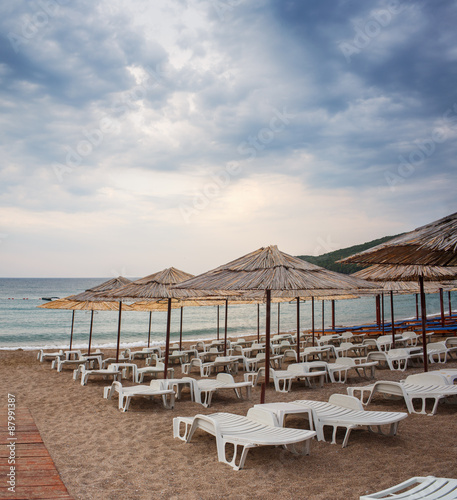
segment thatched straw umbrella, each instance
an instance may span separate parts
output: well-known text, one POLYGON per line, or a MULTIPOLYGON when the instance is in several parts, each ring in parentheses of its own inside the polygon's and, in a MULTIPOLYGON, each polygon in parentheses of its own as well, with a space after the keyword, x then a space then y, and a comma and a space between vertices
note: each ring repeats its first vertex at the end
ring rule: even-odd
POLYGON ((442 281, 446 281, 451 277, 455 276, 455 269, 432 266, 400 266, 374 265, 352 274, 352 276, 368 280, 377 284, 383 293, 388 292, 391 298, 392 320, 392 328, 394 323, 393 316, 393 294, 411 294, 420 292, 420 288, 417 281, 417 276, 422 273, 424 277, 424 291, 427 293, 438 293, 443 287, 442 281))
MULTIPOLYGON (((419 280, 419 288, 421 297, 422 321, 422 334, 424 365, 424 371, 428 370, 426 338, 426 312, 424 280, 437 282, 451 279, 457 275, 457 267, 447 267, 414 265, 405 265, 377 264, 357 272, 352 275, 366 280, 380 282, 386 281, 391 283, 405 281, 407 282, 419 280)), ((392 326, 392 334, 394 343, 395 334, 393 312, 393 290, 391 290, 392 326)), ((436 291, 439 291, 437 286, 436 291)))
MULTIPOLYGON (((165 366, 165 377, 166 377, 168 366, 170 332, 172 301, 172 295, 169 290, 171 286, 194 276, 172 267, 139 279, 128 284, 115 291, 103 292, 99 294, 99 298, 108 298, 112 300, 119 300, 122 305, 122 301, 135 301, 148 299, 155 302, 159 299, 167 299, 167 324, 166 343, 165 366)), ((119 320, 118 331, 118 346, 116 356, 118 359, 121 328, 121 324, 119 320)))
POLYGON ((341 260, 346 263, 375 264, 424 265, 441 266, 457 266, 457 212, 436 221, 394 238, 386 242, 341 260))
POLYGON ((131 282, 129 279, 120 276, 109 280, 78 294, 71 295, 63 299, 56 300, 37 307, 48 309, 65 309, 72 310, 72 319, 70 341, 70 351, 72 347, 75 312, 77 310, 91 310, 91 316, 88 349, 88 354, 90 354, 93 326, 93 316, 95 310, 110 311, 120 311, 120 305, 115 302, 111 302, 98 299, 98 293, 117 289, 131 282))
MULTIPOLYGON (((189 291, 180 293, 179 296, 171 289, 172 286, 193 277, 193 275, 172 267, 139 279, 113 292, 103 292, 99 294, 99 298, 108 298, 112 300, 127 301, 148 301, 155 303, 165 300, 167 313, 166 340, 166 344, 164 376, 167 377, 168 362, 170 341, 171 313, 173 302, 177 302, 181 305, 187 300, 193 301, 196 299, 213 298, 211 293, 189 291)), ((119 351, 120 328, 120 323, 119 321, 118 336, 118 349, 119 351)))
POLYGON ((276 246, 263 247, 244 256, 173 287, 177 291, 202 290, 224 292, 242 291, 247 297, 249 293, 264 293, 266 305, 266 368, 265 383, 262 389, 261 402, 265 401, 265 388, 269 383, 270 334, 271 302, 272 297, 304 297, 309 298, 313 295, 319 294, 326 295, 352 292, 356 289, 364 289, 373 287, 368 282, 355 278, 330 271, 279 251, 276 246))

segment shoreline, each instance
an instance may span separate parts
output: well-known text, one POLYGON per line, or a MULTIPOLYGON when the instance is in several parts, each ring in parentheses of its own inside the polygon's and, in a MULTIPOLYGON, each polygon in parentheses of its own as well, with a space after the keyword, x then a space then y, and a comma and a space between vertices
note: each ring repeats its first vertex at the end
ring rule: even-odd
MULTIPOLYGON (((67 349, 69 344, 69 343, 17 346, 0 346, 0 351, 29 351, 59 349, 67 349)), ((147 341, 134 341, 132 342, 121 342, 120 349, 147 347, 147 341)), ((202 341, 215 340, 217 335, 193 338, 183 338, 183 343, 194 343, 202 341)), ((90 348, 109 349, 116 349, 117 345, 114 341, 107 343, 93 343, 90 348)), ((257 336, 257 332, 247 333, 245 332, 238 335, 230 334, 227 338, 252 337, 257 336)), ((165 339, 161 340, 151 340, 150 346, 160 346, 165 344, 165 339)), ((82 343, 80 342, 71 346, 76 349, 87 349, 88 343, 82 343)), ((416 320, 416 316, 410 316, 394 320, 398 322, 416 320)), ((440 317, 440 313, 427 314, 428 319, 436 318, 440 317)), ((296 333, 296 329, 290 330, 282 330, 281 334, 296 333)), ((334 327, 341 328, 358 326, 356 325, 349 325, 339 324, 334 327)), ((315 333, 319 336, 323 330, 316 328, 315 333)), ((175 344, 179 342, 179 339, 173 339, 169 342, 175 344)), ((452 314, 457 314, 457 310, 452 310, 452 314)), ((309 332, 310 330, 301 329, 302 332, 309 332)), ((265 335, 265 331, 261 331, 260 336, 265 335)), ((223 337, 223 332, 220 332, 219 338, 223 337)), ((449 318, 449 311, 444 315, 449 318)), ((272 336, 278 333, 276 331, 272 336)))

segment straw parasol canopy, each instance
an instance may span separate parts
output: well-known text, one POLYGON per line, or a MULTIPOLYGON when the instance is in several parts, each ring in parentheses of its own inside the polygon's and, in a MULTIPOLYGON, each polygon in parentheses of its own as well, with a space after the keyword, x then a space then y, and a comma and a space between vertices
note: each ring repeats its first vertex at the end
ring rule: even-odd
MULTIPOLYGON (((363 280, 333 272, 302 260, 280 251, 277 247, 272 245, 255 251, 173 287, 174 289, 186 292, 190 290, 231 291, 242 291, 248 297, 250 292, 265 294, 266 310, 266 341, 268 347, 270 342, 270 314, 271 298, 277 296, 282 297, 287 296, 291 298, 310 297, 317 292, 323 295, 331 295, 354 293, 354 290, 373 288, 371 284, 363 280)), ((269 371, 267 368, 265 376, 265 383, 262 389, 261 401, 264 402, 265 388, 269 382, 269 371)), ((269 348, 267 348, 265 365, 269 368, 269 348)))
MULTIPOLYGON (((213 299, 214 294, 203 291, 197 292, 192 291, 180 292, 178 298, 175 291, 171 287, 188 279, 193 278, 193 275, 172 267, 136 280, 114 291, 101 292, 97 295, 101 299, 117 300, 121 302, 126 301, 132 301, 137 302, 134 310, 160 310, 165 299, 166 303, 167 317, 165 364, 164 376, 167 377, 170 336, 171 316, 171 310, 173 306, 178 307, 185 305, 185 299, 190 299, 196 306, 195 299, 213 299)), ((120 335, 120 323, 119 321, 118 339, 120 335)))
POLYGON ((376 264, 352 274, 352 276, 371 281, 406 282, 417 281, 418 277, 422 275, 425 281, 444 281, 452 279, 457 276, 457 267, 423 266, 425 265, 386 265, 376 264))
MULTIPOLYGON (((37 306, 38 308, 59 310, 86 310, 95 311, 93 310, 102 311, 118 311, 119 307, 118 302, 106 301, 96 300, 98 301, 83 301, 71 300, 65 298, 56 300, 37 306)), ((127 306, 129 310, 135 310, 129 306, 127 306)))
POLYGON ((120 311, 120 306, 115 302, 100 300, 97 295, 100 292, 115 289, 123 286, 131 282, 126 278, 120 276, 106 281, 101 284, 86 290, 78 294, 69 296, 63 299, 56 300, 37 307, 48 309, 63 309, 72 310, 72 317, 70 341, 70 351, 72 346, 75 310, 91 310, 91 316, 88 349, 90 355, 93 325, 93 315, 95 310, 102 311, 120 311))
POLYGON ((120 276, 109 280, 78 294, 69 296, 64 299, 70 300, 81 301, 95 301, 99 300, 97 294, 100 292, 105 292, 115 290, 120 288, 126 285, 132 281, 122 276, 120 276))
POLYGON ((422 335, 424 350, 424 371, 427 371, 426 322, 424 280, 433 281, 443 281, 454 277, 457 264, 457 212, 439 220, 416 229, 372 248, 338 261, 344 263, 375 264, 380 266, 373 271, 378 277, 376 281, 380 281, 379 276, 383 275, 390 280, 403 281, 418 279, 421 299, 422 335), (450 267, 451 271, 446 277, 444 270, 434 266, 450 267))
POLYGON ((442 266, 457 266, 457 212, 436 221, 423 226, 364 251, 353 255, 339 261, 346 263, 377 264, 425 265, 442 266))
POLYGON ((243 291, 245 297, 250 297, 249 291, 265 293, 269 289, 273 298, 302 297, 307 298, 318 295, 325 296, 347 295, 356 293, 360 290, 375 288, 370 284, 363 280, 331 271, 287 254, 278 250, 277 246, 273 245, 261 248, 244 256, 173 287, 177 292, 176 296, 184 292, 205 290, 212 293, 216 292, 223 293, 237 291, 243 291))

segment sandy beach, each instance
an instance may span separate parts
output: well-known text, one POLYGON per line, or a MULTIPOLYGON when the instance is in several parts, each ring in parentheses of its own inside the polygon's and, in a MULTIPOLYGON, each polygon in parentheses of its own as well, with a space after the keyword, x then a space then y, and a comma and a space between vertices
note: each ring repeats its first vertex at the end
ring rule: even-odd
MULTIPOLYGON (((251 406, 259 402, 260 388, 255 389, 250 401, 238 401, 234 394, 225 391, 214 396, 212 407, 207 409, 190 401, 190 394, 185 394, 172 411, 164 409, 159 400, 133 400, 129 412, 123 413, 117 409, 117 399, 105 400, 102 395, 106 381, 93 379, 84 387, 72 380, 72 369, 66 369, 61 373, 51 370, 49 362, 38 363, 35 351, 0 351, 1 406, 6 409, 8 393, 15 395, 18 407, 30 410, 43 439, 70 494, 79 500, 159 499, 282 498, 286 499, 307 498, 319 500, 335 499, 354 500, 363 494, 380 490, 414 476, 429 475, 456 477, 457 447, 451 438, 457 431, 457 406, 440 405, 436 416, 411 415, 400 424, 397 437, 385 437, 363 431, 352 432, 348 448, 341 449, 342 431, 337 445, 312 441, 310 456, 295 456, 280 448, 258 448, 250 451, 244 469, 237 472, 217 461, 215 439, 201 431, 189 445, 172 436, 172 419, 176 416, 192 416, 198 413, 208 414, 223 411, 244 415, 251 406)), ((303 399, 327 400, 331 393, 346 393, 347 385, 364 385, 369 382, 353 376, 347 384, 325 384, 323 389, 308 388, 296 383, 289 394, 276 393, 272 388, 267 392, 267 402, 303 399)), ((388 401, 378 397, 369 410, 407 411, 403 401, 388 401)), ((421 369, 409 369, 404 373, 383 369, 376 372, 376 379, 398 380, 421 369)), ((446 363, 446 368, 457 368, 457 360, 446 363)))

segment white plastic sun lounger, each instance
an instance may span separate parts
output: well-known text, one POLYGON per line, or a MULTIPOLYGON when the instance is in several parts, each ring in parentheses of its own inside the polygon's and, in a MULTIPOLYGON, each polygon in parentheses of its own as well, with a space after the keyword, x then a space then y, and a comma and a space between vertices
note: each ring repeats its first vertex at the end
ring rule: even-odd
POLYGON ((218 460, 229 465, 236 470, 243 468, 249 449, 260 446, 283 446, 294 454, 309 455, 310 440, 317 434, 313 431, 277 427, 277 420, 273 414, 251 407, 246 417, 227 413, 217 413, 209 415, 197 415, 193 418, 179 417, 173 419, 173 436, 189 443, 197 429, 208 432, 216 438, 218 460), (227 444, 233 445, 233 457, 227 461, 227 444), (241 454, 238 453, 238 447, 242 447, 241 454), (182 433, 182 424, 185 428, 182 433))
POLYGON ((373 494, 361 496, 360 500, 386 499, 397 500, 416 500, 420 499, 435 500, 455 500, 457 497, 457 479, 439 478, 432 476, 426 477, 413 477, 397 485, 373 494))
POLYGON ((114 392, 117 392, 119 396, 119 401, 118 408, 125 412, 129 409, 130 402, 133 397, 151 397, 158 396, 162 397, 164 407, 168 409, 173 409, 175 400, 175 392, 170 389, 165 389, 165 385, 163 380, 152 380, 149 385, 140 385, 125 387, 124 388, 120 382, 114 381, 112 385, 104 388, 104 399, 111 399, 114 392))
POLYGON ((392 436, 396 435, 399 422, 407 417, 408 413, 402 412, 365 411, 361 403, 357 398, 345 395, 333 394, 329 399, 329 403, 310 400, 305 400, 295 401, 294 404, 313 409, 313 419, 317 434, 319 440, 325 440, 324 435, 324 427, 327 426, 333 427, 332 444, 336 444, 336 434, 339 427, 346 428, 346 433, 342 445, 343 448, 347 446, 350 434, 353 429, 367 428, 370 432, 375 432, 374 428, 377 428, 377 432, 383 435, 392 436), (387 433, 383 431, 382 426, 389 426, 389 430, 387 433))
POLYGON ((62 358, 65 357, 64 351, 60 350, 55 352, 46 352, 42 349, 41 348, 38 352, 37 357, 38 361, 43 362, 48 360, 51 361, 55 360, 56 357, 62 358))
POLYGON ((380 393, 390 396, 397 396, 404 399, 409 413, 415 413, 426 414, 426 403, 427 399, 434 399, 434 405, 432 411, 429 415, 435 415, 439 402, 445 398, 457 395, 457 385, 446 385, 446 382, 441 375, 429 373, 421 373, 423 374, 410 375, 403 382, 383 381, 378 381, 371 385, 359 387, 351 387, 347 389, 349 395, 354 396, 359 393, 359 398, 364 405, 368 405, 376 393, 380 393), (421 411, 417 411, 414 406, 414 399, 420 399, 422 403, 421 411), (365 400, 366 393, 369 397, 365 400))
POLYGON ((335 363, 328 363, 327 367, 331 381, 334 382, 346 383, 348 371, 355 370, 358 376, 362 377, 361 370, 367 378, 366 369, 369 368, 371 373, 371 378, 374 378, 375 374, 375 368, 379 362, 374 360, 370 361, 365 357, 359 358, 342 357, 336 359, 335 363), (334 376, 338 373, 338 378, 334 376))
POLYGON ((384 363, 388 366, 390 370, 399 370, 403 371, 406 370, 410 356, 407 350, 399 348, 397 349, 392 349, 389 351, 376 351, 368 353, 367 357, 367 361, 376 361, 380 363, 384 363))
POLYGON ((81 376, 81 385, 86 385, 89 377, 96 375, 101 375, 104 379, 108 377, 113 377, 114 381, 121 377, 121 372, 111 365, 104 369, 100 369, 88 370, 84 364, 80 364, 78 368, 74 370, 73 375, 73 380, 77 380, 80 374, 81 376))
POLYGON ((246 389, 246 398, 250 399, 252 389, 253 385, 251 381, 239 382, 235 382, 232 375, 225 373, 219 373, 215 379, 208 379, 196 380, 194 386, 194 401, 206 407, 210 406, 213 394, 219 390, 233 390, 238 398, 242 399, 241 391, 242 387, 246 389))

